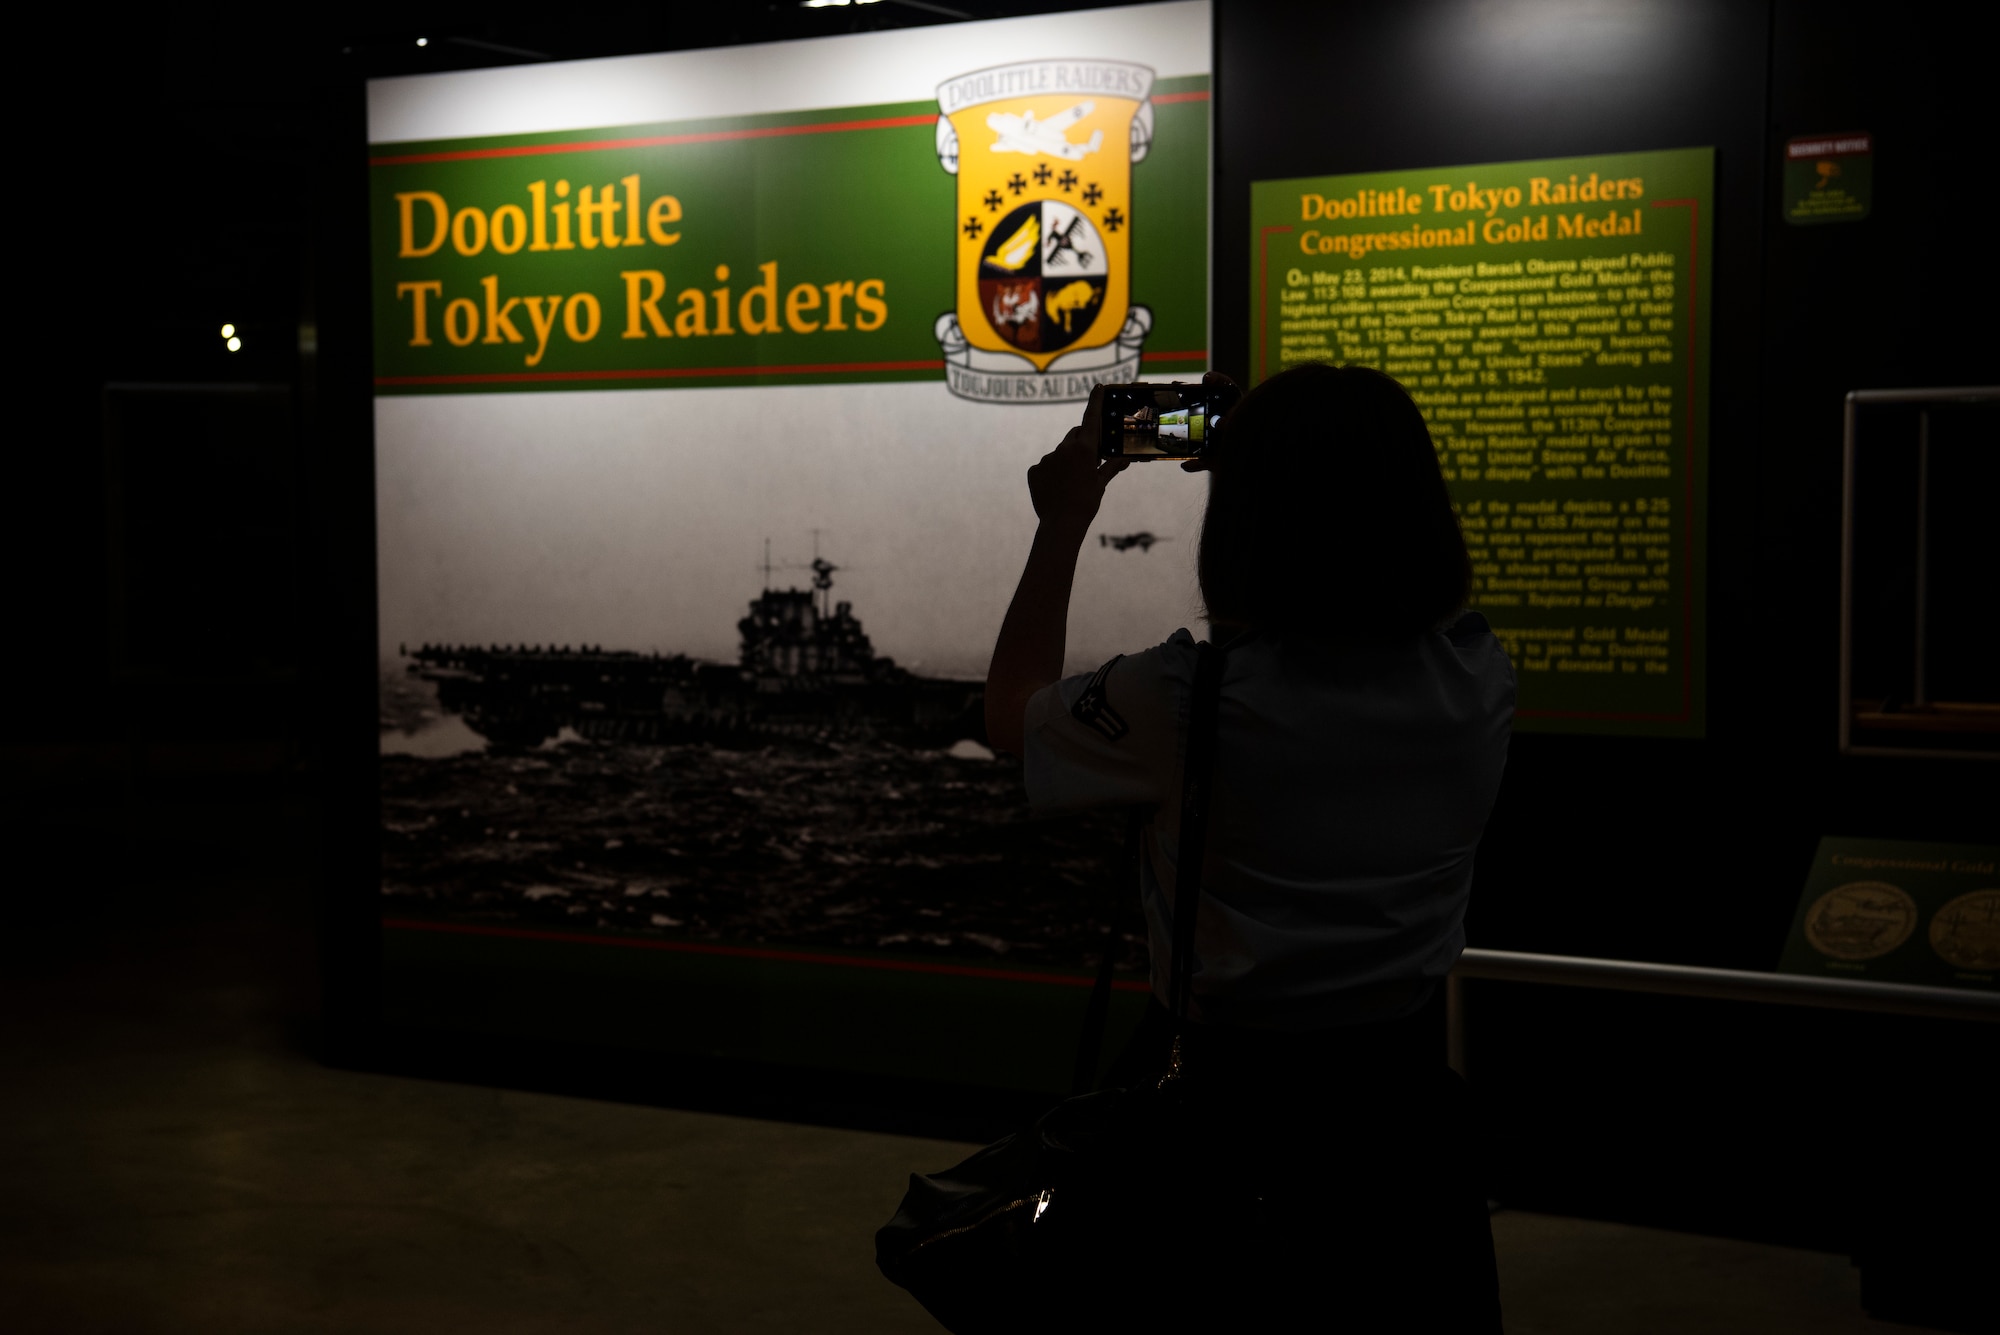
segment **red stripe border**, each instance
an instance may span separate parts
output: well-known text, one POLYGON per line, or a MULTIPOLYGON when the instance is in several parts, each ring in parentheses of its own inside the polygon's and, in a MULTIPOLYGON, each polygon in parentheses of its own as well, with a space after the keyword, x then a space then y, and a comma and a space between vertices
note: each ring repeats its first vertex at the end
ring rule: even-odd
POLYGON ((1258 291, 1258 360, 1257 383, 1261 383, 1267 376, 1268 329, 1267 318, 1268 274, 1268 237, 1274 232, 1289 232, 1294 229, 1289 225, 1270 225, 1261 229, 1260 236, 1258 291))
POLYGON ((407 165, 549 155, 569 153, 784 137, 812 134, 909 127, 933 124, 936 116, 926 115, 874 118, 690 133, 524 145, 370 157, 370 166, 407 165))
MULTIPOLYGON (((914 360, 700 368, 641 368, 583 371, 469 373, 378 377, 372 382, 378 387, 396 387, 518 383, 546 383, 717 378, 820 374, 852 374, 942 370, 944 362, 934 359, 914 360)), ((1144 361, 1206 361, 1208 354, 1206 350, 1143 353, 1144 361)))
POLYGON ((1686 363, 1687 399, 1683 500, 1684 524, 1684 584, 1682 618, 1684 665, 1682 676, 1682 709, 1677 721, 1691 722, 1695 647, 1693 632, 1695 527, 1694 522, 1695 496, 1696 356, 1697 304, 1699 287, 1698 222, 1699 200, 1691 198, 1652 201, 1652 208, 1687 207, 1690 226, 1690 260, 1687 286, 1689 301, 1686 363))
POLYGON ((508 372, 391 376, 375 377, 374 384, 378 387, 512 383, 542 383, 746 377, 773 375, 840 374, 942 370, 944 363, 940 358, 915 360, 721 367, 644 368, 537 372, 508 372))
POLYGON ((1656 712, 1566 710, 1542 709, 1517 709, 1514 716, 1524 718, 1541 718, 1603 721, 1676 723, 1689 721, 1687 714, 1656 712))
MULTIPOLYGON (((935 112, 897 117, 864 118, 793 125, 525 145, 406 154, 392 154, 369 157, 369 166, 410 165, 553 155, 571 153, 786 137, 811 134, 914 127, 933 124, 938 118, 935 112)), ((1155 105, 1209 101, 1209 91, 1162 94, 1151 99, 1155 105)))
MULTIPOLYGON (((452 923, 385 917, 380 924, 387 930, 510 939, 747 959, 771 962, 806 964, 1084 988, 1094 986, 1092 977, 911 960, 871 959, 769 947, 731 946, 698 942, 625 938, 539 929, 452 923)), ((1129 992, 1150 992, 1149 982, 1113 979, 1113 990, 1129 992)))

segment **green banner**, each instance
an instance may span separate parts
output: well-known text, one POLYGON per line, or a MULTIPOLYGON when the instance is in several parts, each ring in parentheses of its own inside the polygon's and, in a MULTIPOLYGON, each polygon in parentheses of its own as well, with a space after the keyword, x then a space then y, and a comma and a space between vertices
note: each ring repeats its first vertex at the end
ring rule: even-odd
POLYGON ((1700 736, 1704 727, 1705 499, 1713 150, 1692 149, 1252 183, 1251 285, 1254 377, 1313 361, 1372 366, 1402 381, 1424 411, 1457 504, 1474 564, 1474 601, 1506 644, 1519 675, 1519 726, 1534 730, 1700 736))
POLYGON ((2000 971, 2000 847, 1831 838, 1821 839, 1780 964, 1780 971, 1825 976, 1867 977, 1878 981, 1994 989, 2000 971))
POLYGON ((382 394, 945 379, 960 396, 996 401, 1081 399, 1097 381, 1206 366, 1208 78, 1154 79, 1151 70, 1105 62, 1039 62, 944 85, 938 101, 454 141, 376 145, 371 160, 376 388, 382 394))

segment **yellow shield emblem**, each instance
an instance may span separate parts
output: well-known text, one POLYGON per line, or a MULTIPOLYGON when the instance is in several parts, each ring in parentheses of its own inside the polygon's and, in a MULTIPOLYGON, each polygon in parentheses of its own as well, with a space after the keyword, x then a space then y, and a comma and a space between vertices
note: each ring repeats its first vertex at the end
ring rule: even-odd
POLYGON ((1086 398, 1093 384, 1137 379, 1140 347, 1150 327, 1150 312, 1130 301, 1131 168, 1151 144, 1151 69, 1107 61, 1039 61, 974 72, 941 85, 938 149, 941 164, 956 175, 956 308, 937 322, 952 393, 985 401, 1058 401, 1086 398))

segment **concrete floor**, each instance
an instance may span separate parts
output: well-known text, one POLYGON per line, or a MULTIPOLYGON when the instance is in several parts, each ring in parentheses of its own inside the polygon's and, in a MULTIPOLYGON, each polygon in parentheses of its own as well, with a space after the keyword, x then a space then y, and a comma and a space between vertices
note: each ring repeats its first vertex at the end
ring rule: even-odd
MULTIPOLYGON (((920 1332, 938 1327, 873 1270, 871 1232, 892 1211, 907 1172, 954 1162, 961 1144, 334 1070, 313 1060, 301 1035, 313 1005, 312 937, 299 885, 266 874, 100 888, 98 903, 8 939, 0 988, 0 1324, 16 1332, 342 1332, 675 1332, 920 1332)), ((1518 1335, 1894 1331, 1861 1315, 1856 1274, 1845 1257, 1506 1211, 1495 1218, 1508 1327, 1518 1335)))

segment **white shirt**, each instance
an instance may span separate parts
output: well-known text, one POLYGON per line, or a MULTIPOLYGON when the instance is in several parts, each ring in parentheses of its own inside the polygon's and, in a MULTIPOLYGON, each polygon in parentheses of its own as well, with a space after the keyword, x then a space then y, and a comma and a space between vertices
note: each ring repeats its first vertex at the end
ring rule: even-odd
MULTIPOLYGON (((1197 929, 1192 1015, 1208 1023, 1301 1031, 1353 1019, 1355 989, 1386 987, 1398 1000, 1383 1020, 1414 1011, 1460 956, 1475 851, 1503 772, 1515 698, 1512 666, 1481 615, 1468 612, 1449 628, 1398 647, 1328 650, 1252 635, 1230 652, 1223 678, 1207 858, 1197 929)), ((1197 650, 1183 629, 1162 644, 1042 689, 1027 707, 1024 770, 1030 802, 1042 810, 1107 805, 1155 806, 1143 846, 1141 891, 1149 929, 1154 993, 1166 1002, 1185 733, 1197 650)))

